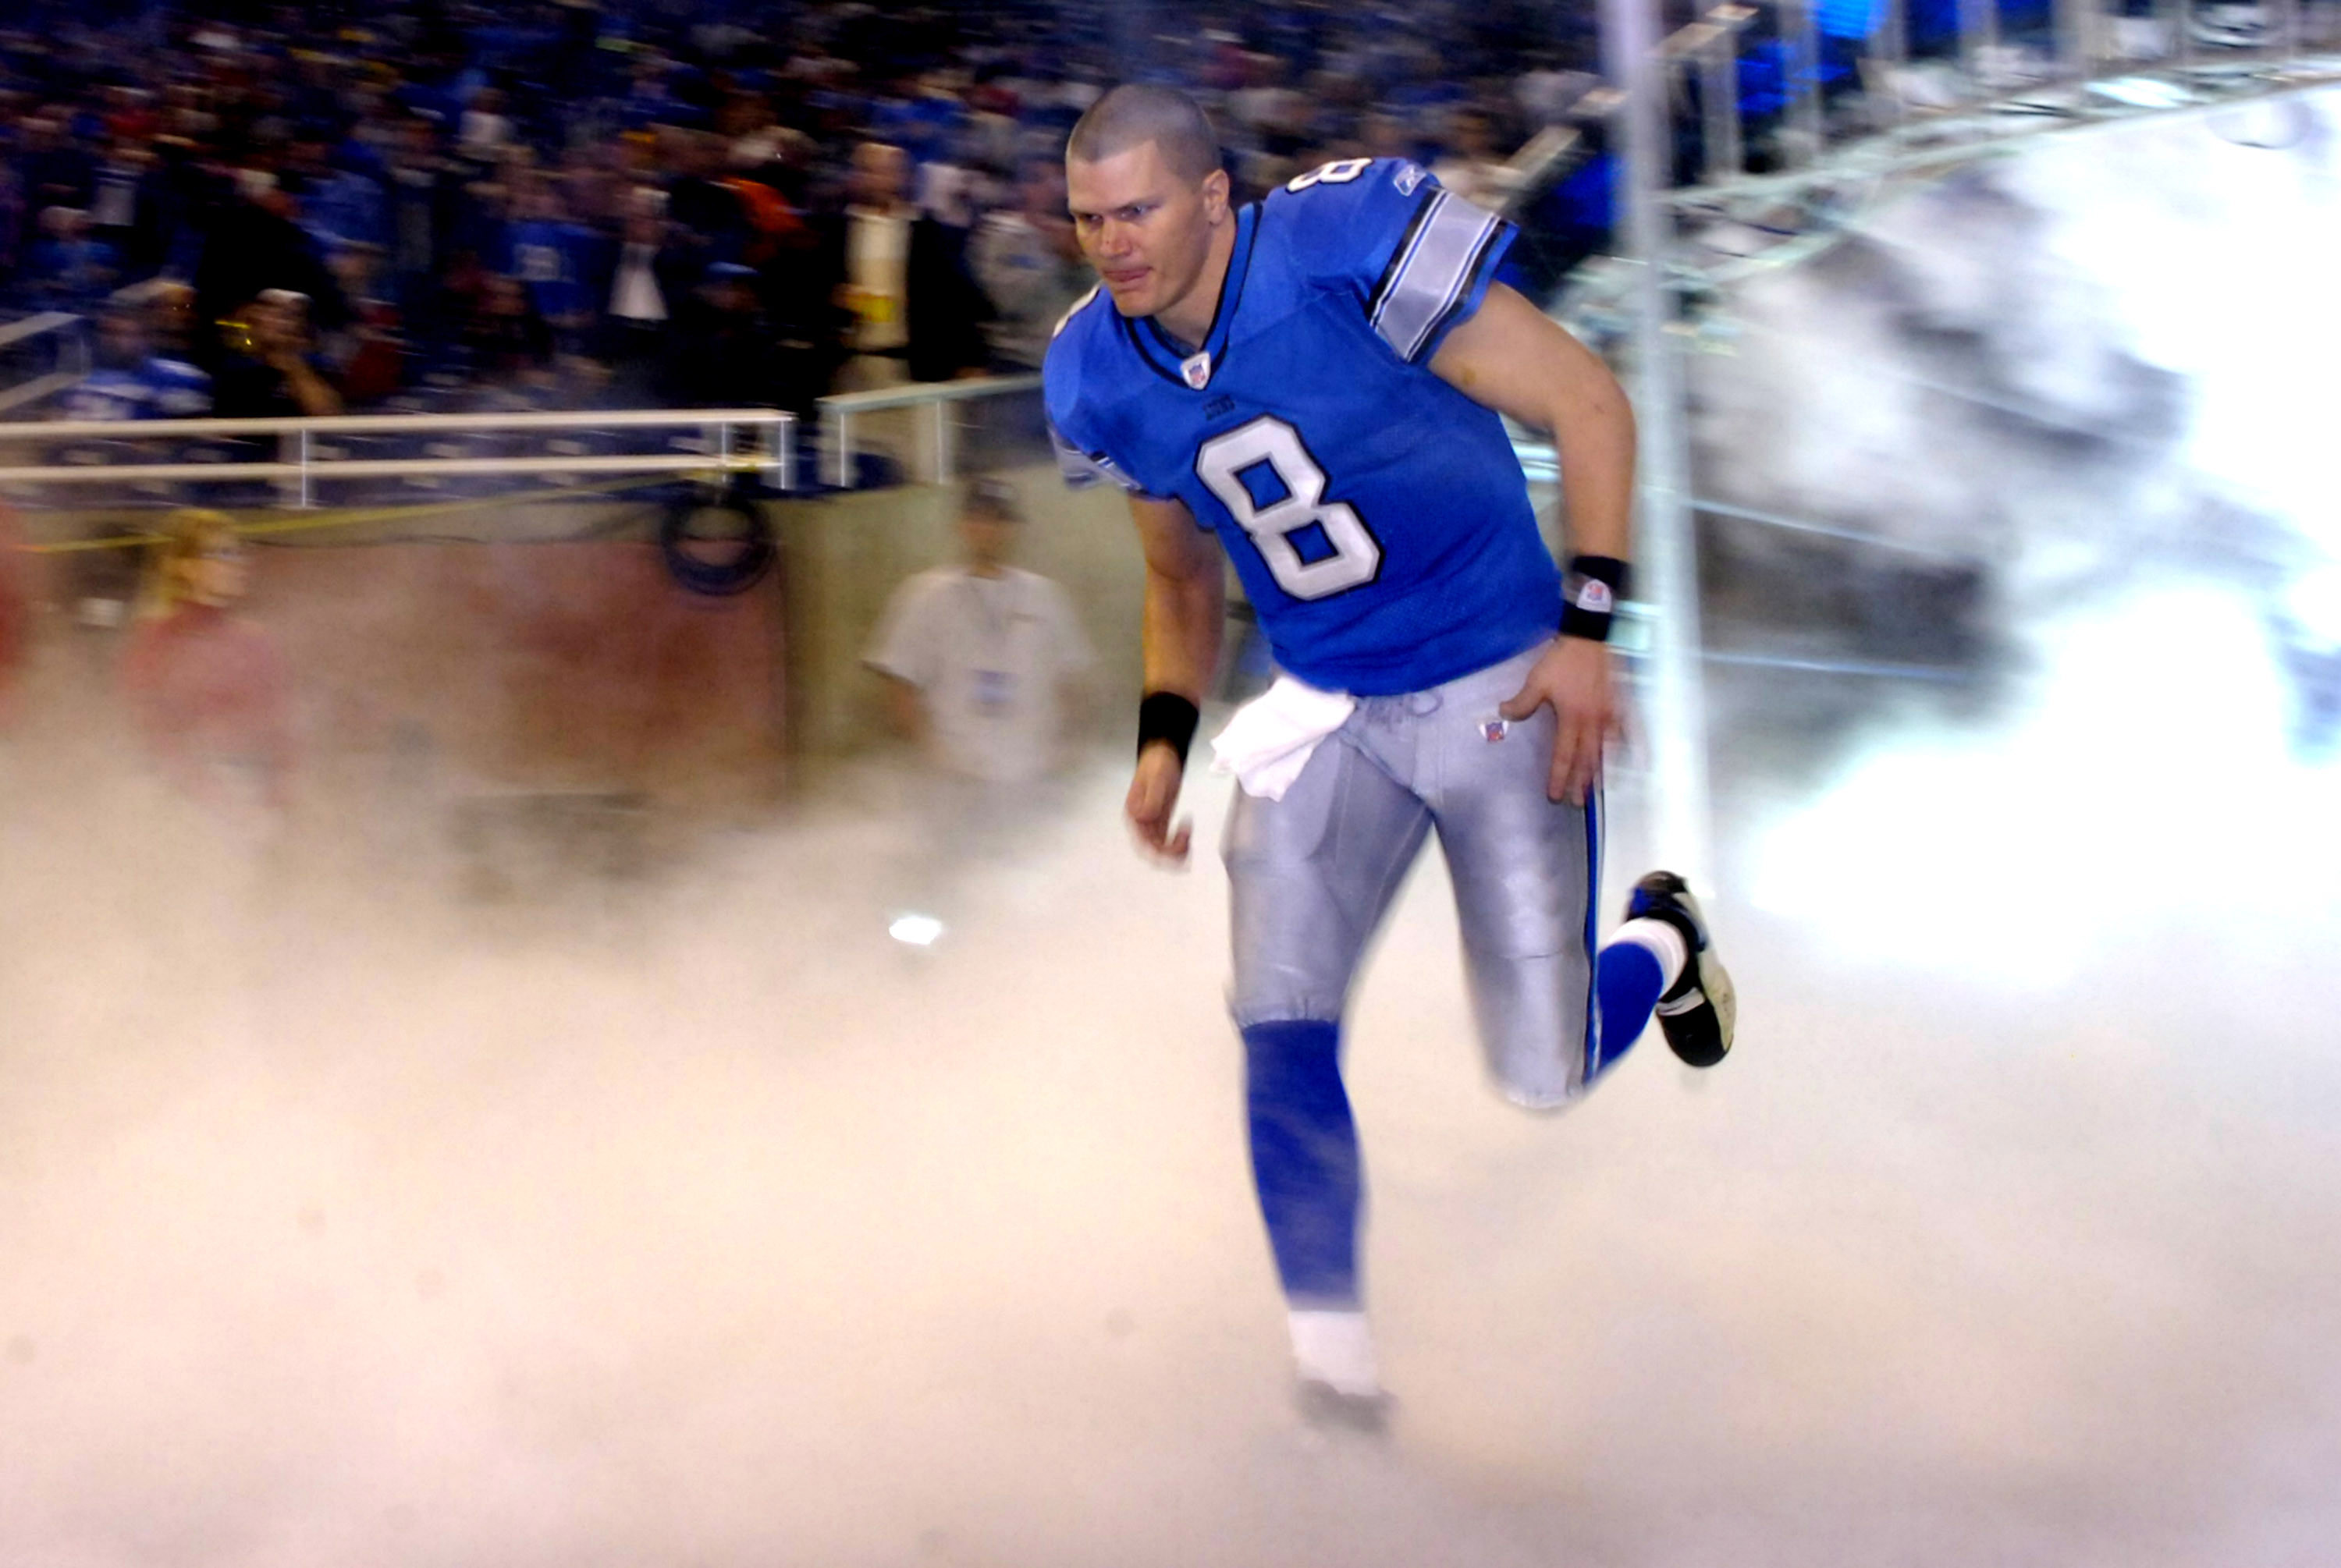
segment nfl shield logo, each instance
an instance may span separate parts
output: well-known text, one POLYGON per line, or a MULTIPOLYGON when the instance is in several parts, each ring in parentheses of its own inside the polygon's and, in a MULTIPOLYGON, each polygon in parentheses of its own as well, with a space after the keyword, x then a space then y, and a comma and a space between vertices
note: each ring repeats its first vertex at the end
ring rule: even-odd
POLYGON ((1182 362, 1181 370, 1185 382, 1191 389, 1200 390, 1208 383, 1211 372, 1210 355, 1207 352, 1200 352, 1182 362))
POLYGON ((1509 721, 1500 718, 1485 720, 1482 725, 1483 739, 1489 743, 1499 742, 1506 739, 1509 729, 1509 721))

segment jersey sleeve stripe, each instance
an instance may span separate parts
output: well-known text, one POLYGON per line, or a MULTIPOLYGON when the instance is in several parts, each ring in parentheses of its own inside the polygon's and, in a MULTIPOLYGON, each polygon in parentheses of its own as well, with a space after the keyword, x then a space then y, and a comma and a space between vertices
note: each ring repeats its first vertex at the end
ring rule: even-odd
POLYGON ((1413 361, 1470 285, 1476 268, 1502 220, 1441 191, 1420 217, 1400 263, 1370 318, 1375 330, 1407 361, 1413 361))
POLYGON ((1141 487, 1102 453, 1087 452, 1069 442, 1051 422, 1049 431, 1061 476, 1070 488, 1081 489, 1109 481, 1128 492, 1141 493, 1141 487))
POLYGON ((1408 224, 1368 300, 1367 308, 1370 320, 1378 323, 1384 304, 1395 282, 1413 254, 1416 243, 1429 216, 1444 196, 1436 187, 1423 193, 1408 224))
POLYGON ((1499 217, 1491 220, 1479 238, 1469 261, 1459 274, 1456 287, 1407 357, 1411 360, 1420 357, 1427 346, 1440 340, 1451 317, 1471 297, 1479 277, 1500 241, 1512 225, 1499 217))

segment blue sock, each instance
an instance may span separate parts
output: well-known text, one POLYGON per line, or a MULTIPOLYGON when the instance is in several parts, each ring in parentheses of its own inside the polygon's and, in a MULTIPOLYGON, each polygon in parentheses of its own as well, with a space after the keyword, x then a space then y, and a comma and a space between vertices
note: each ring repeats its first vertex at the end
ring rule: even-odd
POLYGON ((1353 1305, 1359 1299, 1357 1245, 1361 1191, 1360 1158, 1354 1122, 1340 1075, 1339 1025, 1333 1022, 1303 1020, 1263 1023, 1246 1027, 1248 1118, 1256 1188, 1281 1283, 1288 1298, 1315 1305, 1353 1305))
POLYGON ((1602 948, 1598 955, 1595 981, 1596 1002, 1599 1015, 1598 1053, 1586 1076, 1589 1082, 1624 1057, 1647 1027, 1667 981, 1659 957, 1638 941, 1616 941, 1602 948))

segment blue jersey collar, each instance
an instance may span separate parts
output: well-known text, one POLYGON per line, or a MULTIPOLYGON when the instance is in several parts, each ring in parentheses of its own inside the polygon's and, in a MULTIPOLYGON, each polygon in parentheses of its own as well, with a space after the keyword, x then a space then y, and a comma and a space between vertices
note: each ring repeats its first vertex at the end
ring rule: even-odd
POLYGON ((1232 324, 1240 307, 1254 246, 1260 210, 1256 203, 1240 207, 1237 215, 1237 233, 1213 318, 1202 344, 1193 352, 1182 347, 1150 316, 1138 323, 1121 317, 1124 332, 1142 361, 1153 371, 1182 387, 1200 392, 1225 362, 1232 324), (1196 377, 1188 367, 1200 361, 1201 374, 1196 377))

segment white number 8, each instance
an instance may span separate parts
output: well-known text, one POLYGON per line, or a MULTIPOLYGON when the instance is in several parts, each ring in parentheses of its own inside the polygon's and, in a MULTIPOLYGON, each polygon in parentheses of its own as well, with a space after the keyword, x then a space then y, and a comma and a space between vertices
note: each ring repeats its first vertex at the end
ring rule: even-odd
POLYGON ((1369 158, 1356 158, 1328 163, 1296 176, 1288 182, 1287 191, 1297 193, 1320 184, 1340 184, 1355 181, 1370 167, 1372 160, 1369 158))
POLYGON ((1198 475, 1253 541, 1280 587, 1296 600, 1320 600, 1375 581, 1381 562, 1380 547, 1358 512, 1349 503, 1324 501, 1327 476, 1304 447, 1295 428, 1274 416, 1263 415, 1202 445, 1194 462, 1198 475), (1260 506, 1240 476, 1265 462, 1285 493, 1280 499, 1260 506), (1305 561, 1292 537, 1313 523, 1320 529, 1330 553, 1305 561))

